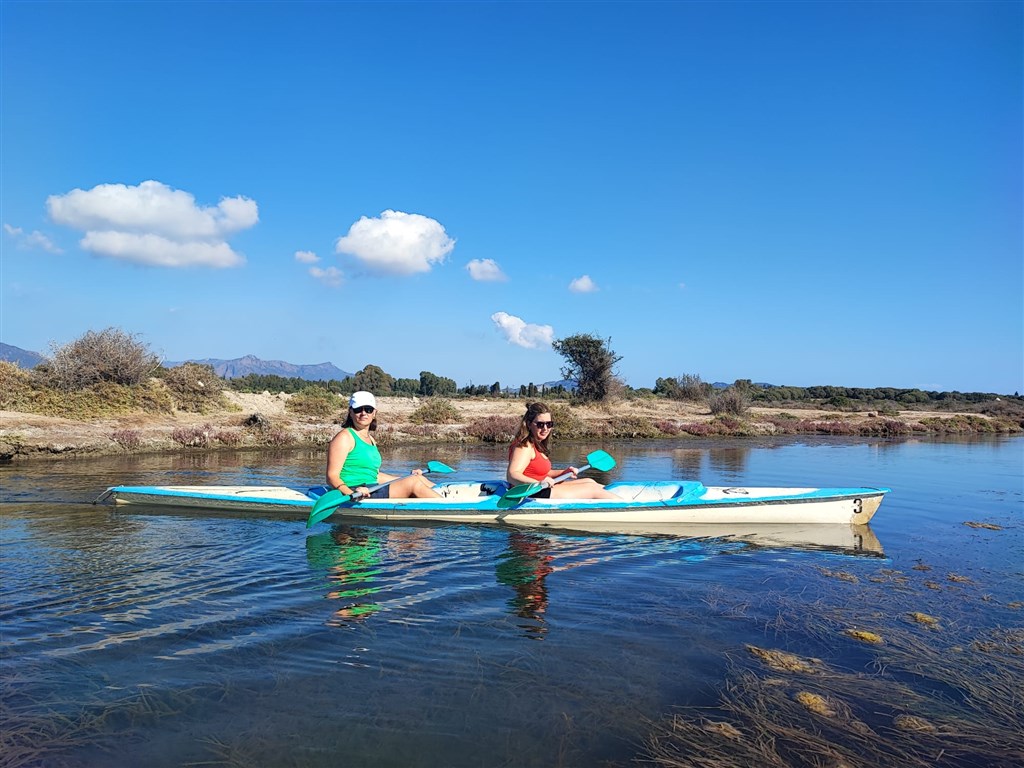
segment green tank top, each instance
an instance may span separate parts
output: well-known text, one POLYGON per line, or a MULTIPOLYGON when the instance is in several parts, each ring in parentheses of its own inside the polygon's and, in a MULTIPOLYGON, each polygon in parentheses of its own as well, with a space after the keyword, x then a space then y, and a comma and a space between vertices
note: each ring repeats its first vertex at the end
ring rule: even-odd
POLYGON ((340 480, 351 489, 360 486, 370 486, 376 484, 382 461, 381 454, 376 446, 363 441, 353 429, 348 428, 354 440, 354 446, 347 456, 340 473, 340 480))

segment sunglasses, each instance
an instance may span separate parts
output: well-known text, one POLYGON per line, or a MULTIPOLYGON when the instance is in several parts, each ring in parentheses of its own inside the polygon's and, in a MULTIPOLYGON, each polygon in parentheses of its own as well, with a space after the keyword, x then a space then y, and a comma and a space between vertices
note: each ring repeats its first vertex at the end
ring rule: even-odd
POLYGON ((555 422, 553 421, 534 421, 533 424, 537 429, 553 429, 555 422))
POLYGON ((362 406, 360 407, 352 408, 353 413, 373 414, 376 409, 372 406, 362 406))

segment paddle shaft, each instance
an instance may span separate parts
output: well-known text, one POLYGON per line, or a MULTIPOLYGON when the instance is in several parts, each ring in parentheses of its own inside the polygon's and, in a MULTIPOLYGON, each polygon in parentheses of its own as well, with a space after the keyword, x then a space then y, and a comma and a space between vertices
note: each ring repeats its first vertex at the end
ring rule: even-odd
MULTIPOLYGON (((555 477, 552 481, 552 485, 556 484, 573 477, 573 472, 569 471, 555 477)), ((591 464, 588 463, 576 470, 577 475, 591 468, 591 464)))
MULTIPOLYGON (((541 481, 528 484, 523 484, 515 486, 508 491, 503 498, 523 498, 531 495, 541 490, 545 487, 541 481)), ((570 471, 551 479, 550 487, 556 484, 573 477, 573 473, 570 471)), ((587 464, 577 470, 577 474, 591 468, 591 464, 587 464)))

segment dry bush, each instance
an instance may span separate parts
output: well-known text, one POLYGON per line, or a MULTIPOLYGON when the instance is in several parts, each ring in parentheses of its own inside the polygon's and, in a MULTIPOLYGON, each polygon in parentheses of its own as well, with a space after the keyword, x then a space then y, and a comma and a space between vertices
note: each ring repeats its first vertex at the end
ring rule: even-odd
POLYGON ((374 434, 374 438, 379 447, 387 449, 393 446, 398 442, 396 436, 395 429, 390 426, 379 426, 374 434))
POLYGON ((439 424, 456 423, 461 419, 458 411, 450 401, 444 398, 429 398, 426 402, 414 411, 409 417, 409 421, 415 424, 439 424))
POLYGON ((121 429, 113 431, 110 435, 110 439, 119 444, 125 451, 133 451, 138 449, 142 445, 141 435, 138 430, 130 429, 121 429))
POLYGON ((276 428, 271 428, 262 434, 262 440, 266 445, 275 446, 286 446, 294 444, 296 440, 294 435, 290 432, 284 429, 276 428))
POLYGON ((725 414, 740 416, 745 414, 749 405, 749 398, 746 393, 734 387, 730 387, 722 391, 711 394, 707 400, 712 415, 725 414))
POLYGON ((511 443, 521 422, 519 418, 512 416, 495 416, 497 417, 479 418, 467 425, 465 434, 489 443, 511 443))
POLYGON ((341 397, 320 386, 308 386, 292 396, 285 404, 285 409, 290 412, 319 419, 326 419, 344 407, 344 402, 341 397))
POLYGON ((719 422, 692 422, 680 424, 680 429, 687 434, 698 437, 706 437, 721 434, 721 426, 719 422))
POLYGON ((658 420, 654 422, 655 428, 661 433, 665 435, 674 436, 678 435, 683 431, 682 426, 679 422, 671 420, 658 420))
POLYGON ((239 430, 220 430, 214 435, 214 439, 221 444, 228 446, 236 446, 242 443, 244 439, 244 434, 239 430))
POLYGON ((178 427, 173 430, 172 435, 172 439, 183 447, 206 448, 210 446, 212 434, 212 425, 206 424, 200 427, 193 426, 187 427, 178 427))
POLYGON ((135 385, 145 381, 159 369, 159 359, 135 336, 113 327, 98 332, 89 331, 77 340, 63 346, 51 345, 52 356, 33 371, 41 384, 65 391, 79 390, 103 382, 108 382, 123 385, 135 385))
POLYGON ((224 408, 226 404, 222 390, 222 381, 211 366, 189 362, 167 370, 163 377, 163 381, 170 393, 178 410, 196 413, 207 413, 224 408))

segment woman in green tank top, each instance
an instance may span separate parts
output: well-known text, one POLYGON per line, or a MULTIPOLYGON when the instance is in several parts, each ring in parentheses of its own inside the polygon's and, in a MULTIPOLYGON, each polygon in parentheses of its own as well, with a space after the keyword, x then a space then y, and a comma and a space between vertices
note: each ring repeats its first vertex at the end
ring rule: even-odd
POLYGON ((355 493, 373 498, 438 498, 439 494, 433 490, 433 483, 424 477, 421 470, 415 470, 410 476, 400 477, 381 472, 382 459, 376 443, 371 433, 376 429, 376 400, 370 392, 358 391, 351 396, 346 420, 341 431, 336 434, 329 444, 326 478, 328 486, 348 495, 355 493), (388 486, 369 494, 369 486, 390 482, 388 486))

